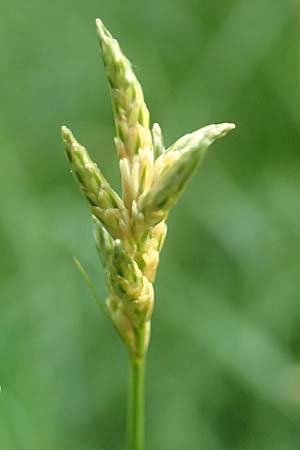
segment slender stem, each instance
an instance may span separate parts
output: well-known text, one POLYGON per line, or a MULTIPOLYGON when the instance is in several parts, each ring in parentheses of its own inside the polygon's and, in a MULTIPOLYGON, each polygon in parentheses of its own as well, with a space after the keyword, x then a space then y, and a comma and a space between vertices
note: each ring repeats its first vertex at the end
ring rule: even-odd
POLYGON ((128 403, 127 430, 128 446, 128 450, 144 450, 144 409, 145 403, 144 399, 145 395, 145 355, 141 356, 132 356, 130 358, 129 388, 128 403))

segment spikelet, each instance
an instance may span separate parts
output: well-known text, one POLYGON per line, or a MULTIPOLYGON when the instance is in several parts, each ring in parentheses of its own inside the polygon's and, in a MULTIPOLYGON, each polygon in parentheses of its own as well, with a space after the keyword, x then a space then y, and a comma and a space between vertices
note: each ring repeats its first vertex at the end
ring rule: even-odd
POLYGON ((208 147, 216 140, 225 135, 236 126, 232 124, 223 123, 225 124, 212 125, 202 128, 192 133, 187 134, 174 143, 167 151, 162 153, 160 157, 156 160, 155 171, 155 176, 153 185, 141 202, 140 207, 147 223, 154 225, 166 218, 170 210, 178 200, 183 190, 202 159, 208 147))
POLYGON ((114 111, 116 130, 117 135, 115 139, 115 143, 120 157, 120 169, 122 181, 123 196, 126 206, 130 209, 133 200, 136 200, 141 192, 149 188, 152 181, 154 160, 153 155, 151 133, 149 127, 149 112, 145 103, 141 86, 133 72, 130 62, 123 54, 118 43, 111 35, 98 18, 96 24, 103 59, 109 83, 114 111))

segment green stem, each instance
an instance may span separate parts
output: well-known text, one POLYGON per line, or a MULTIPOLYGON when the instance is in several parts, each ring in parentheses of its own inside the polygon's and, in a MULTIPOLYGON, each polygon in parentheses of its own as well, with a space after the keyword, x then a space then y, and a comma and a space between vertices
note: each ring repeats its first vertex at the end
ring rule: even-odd
POLYGON ((128 446, 128 450, 144 450, 144 409, 145 403, 144 399, 145 395, 145 391, 144 387, 145 383, 145 355, 140 356, 130 355, 130 362, 129 386, 128 405, 127 428, 128 446))

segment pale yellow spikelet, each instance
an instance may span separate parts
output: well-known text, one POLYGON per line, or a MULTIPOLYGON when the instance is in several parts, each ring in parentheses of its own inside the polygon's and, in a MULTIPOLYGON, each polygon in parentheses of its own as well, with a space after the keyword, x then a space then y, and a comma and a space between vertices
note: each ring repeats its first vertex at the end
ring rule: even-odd
POLYGON ((123 198, 126 206, 130 209, 133 200, 137 199, 139 195, 150 186, 153 178, 153 161, 152 138, 149 126, 149 112, 145 103, 141 86, 136 77, 128 60, 123 54, 118 43, 105 28, 102 22, 98 18, 97 23, 97 30, 104 62, 110 85, 112 99, 114 107, 114 111, 117 135, 115 142, 119 155, 121 159, 127 159, 127 166, 123 168, 124 164, 120 164, 122 183, 122 187, 124 184, 123 198), (134 185, 131 190, 128 186, 128 178, 132 178, 134 185))

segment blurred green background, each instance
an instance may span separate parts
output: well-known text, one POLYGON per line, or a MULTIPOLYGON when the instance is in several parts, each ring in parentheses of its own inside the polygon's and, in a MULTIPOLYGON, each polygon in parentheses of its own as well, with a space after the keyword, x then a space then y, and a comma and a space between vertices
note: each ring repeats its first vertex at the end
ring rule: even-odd
POLYGON ((167 145, 186 132, 212 122, 236 121, 237 131, 216 144, 170 217, 168 238, 163 252, 156 285, 156 304, 147 376, 147 438, 149 450, 297 450, 300 445, 300 162, 299 157, 300 101, 300 0, 192 0, 112 1, 54 0, 50 2, 10 0, 1 2, 0 33, 1 68, 0 101, 1 188, 0 195, 1 302, 0 311, 0 450, 123 450, 127 373, 126 353, 101 316, 71 258, 75 254, 89 270, 102 296, 106 295, 102 274, 94 247, 87 205, 80 195, 65 160, 59 134, 61 123, 70 126, 80 141, 86 145, 114 186, 119 187, 117 159, 113 143, 113 123, 108 88, 97 45, 94 20, 99 15, 120 41, 142 83, 153 120, 161 123, 167 145))

